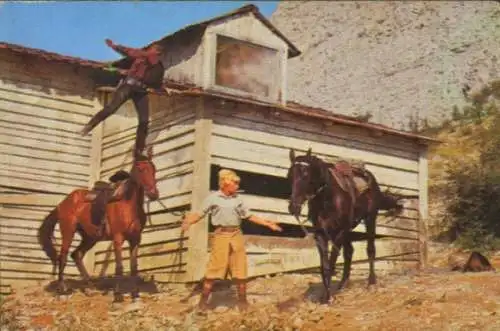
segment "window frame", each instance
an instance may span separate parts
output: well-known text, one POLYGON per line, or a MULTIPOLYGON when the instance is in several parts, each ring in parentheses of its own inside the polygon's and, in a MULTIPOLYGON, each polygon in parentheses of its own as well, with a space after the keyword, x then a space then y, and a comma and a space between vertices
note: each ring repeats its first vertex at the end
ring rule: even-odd
POLYGON ((270 103, 283 103, 285 93, 283 92, 285 79, 284 73, 287 69, 282 67, 287 63, 282 59, 287 53, 277 47, 264 42, 252 40, 248 38, 242 38, 227 32, 211 31, 205 35, 205 45, 204 49, 205 53, 204 62, 204 89, 211 92, 220 92, 249 98, 270 103), (276 60, 279 64, 278 77, 275 77, 274 83, 268 96, 261 95, 234 88, 216 84, 216 66, 217 46, 218 36, 229 38, 242 42, 244 44, 251 44, 260 47, 267 48, 275 52, 276 60))

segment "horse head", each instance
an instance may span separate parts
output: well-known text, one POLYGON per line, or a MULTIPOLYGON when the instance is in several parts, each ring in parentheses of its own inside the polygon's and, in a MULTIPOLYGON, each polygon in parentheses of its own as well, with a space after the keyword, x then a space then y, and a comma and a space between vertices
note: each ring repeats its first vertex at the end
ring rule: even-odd
POLYGON ((317 193, 323 179, 321 163, 320 165, 321 160, 312 155, 311 149, 309 148, 306 154, 301 156, 295 156, 295 152, 292 148, 289 154, 291 165, 288 171, 288 178, 291 184, 291 196, 288 208, 289 213, 297 217, 299 216, 303 205, 306 201, 314 197, 317 193))
POLYGON ((146 156, 136 152, 134 158, 134 164, 131 173, 131 177, 143 188, 145 193, 149 199, 153 201, 159 199, 159 191, 157 187, 156 178, 156 168, 152 160, 152 147, 148 147, 146 156))

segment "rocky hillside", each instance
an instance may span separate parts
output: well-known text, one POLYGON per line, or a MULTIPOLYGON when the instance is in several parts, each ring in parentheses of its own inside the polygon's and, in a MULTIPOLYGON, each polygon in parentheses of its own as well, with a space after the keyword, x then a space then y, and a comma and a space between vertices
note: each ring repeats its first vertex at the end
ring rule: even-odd
POLYGON ((500 3, 496 1, 434 1, 430 2, 366 1, 291 1, 280 3, 271 20, 304 53, 289 62, 289 96, 295 101, 349 115, 361 115, 372 114, 370 121, 408 130, 412 125, 426 119, 432 124, 437 123, 450 116, 453 105, 461 107, 464 99, 461 91, 466 85, 473 89, 492 79, 500 77, 500 3))

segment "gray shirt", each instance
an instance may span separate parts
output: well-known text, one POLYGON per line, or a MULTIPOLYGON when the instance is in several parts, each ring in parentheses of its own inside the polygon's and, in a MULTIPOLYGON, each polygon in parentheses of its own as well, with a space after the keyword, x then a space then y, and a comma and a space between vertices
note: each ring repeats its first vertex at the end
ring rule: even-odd
POLYGON ((248 208, 243 201, 243 199, 237 194, 230 196, 226 196, 221 190, 213 192, 208 195, 203 202, 199 212, 202 216, 202 217, 209 213, 211 214, 211 221, 214 226, 239 226, 242 219, 245 219, 251 216, 248 208))

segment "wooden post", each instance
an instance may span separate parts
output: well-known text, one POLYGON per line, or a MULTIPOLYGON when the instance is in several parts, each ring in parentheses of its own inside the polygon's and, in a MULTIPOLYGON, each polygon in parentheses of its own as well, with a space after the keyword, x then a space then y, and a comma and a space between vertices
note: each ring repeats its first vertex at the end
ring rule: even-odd
POLYGON ((420 256, 420 268, 426 267, 427 263, 428 253, 428 194, 428 169, 427 150, 427 146, 422 146, 419 156, 419 172, 418 176, 419 184, 419 239, 420 248, 419 246, 420 256))
POLYGON ((287 70, 288 51, 286 48, 285 50, 281 50, 280 54, 281 58, 281 75, 282 79, 280 88, 279 88, 281 92, 281 100, 278 101, 283 105, 286 106, 287 98, 287 81, 288 83, 287 70))
POLYGON ((203 67, 201 71, 203 75, 202 80, 203 84, 203 88, 206 90, 212 88, 215 81, 216 59, 216 35, 211 31, 205 33, 203 40, 203 67))
MULTIPOLYGON (((95 181, 100 179, 102 152, 103 126, 102 122, 93 129, 91 139, 90 157, 89 172, 89 181, 88 185, 90 189, 94 185, 95 181)), ((95 266, 95 249, 90 249, 86 254, 83 261, 86 267, 91 275, 93 271, 95 266)), ((100 110, 102 106, 106 104, 107 100, 107 92, 97 92, 97 96, 95 100, 95 104, 94 111, 96 112, 100 110)))
MULTIPOLYGON (((191 206, 192 211, 197 210, 210 191, 210 168, 211 146, 210 139, 212 131, 212 126, 211 109, 205 108, 204 98, 200 97, 197 102, 195 125, 193 160, 193 180, 191 206)), ((203 276, 208 258, 207 252, 208 248, 208 221, 206 217, 199 222, 191 226, 188 233, 186 260, 187 264, 185 277, 185 281, 199 281, 203 276)))

